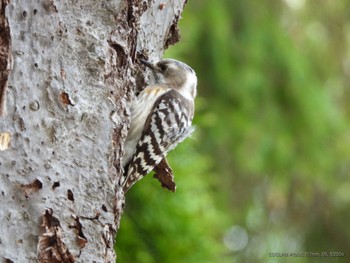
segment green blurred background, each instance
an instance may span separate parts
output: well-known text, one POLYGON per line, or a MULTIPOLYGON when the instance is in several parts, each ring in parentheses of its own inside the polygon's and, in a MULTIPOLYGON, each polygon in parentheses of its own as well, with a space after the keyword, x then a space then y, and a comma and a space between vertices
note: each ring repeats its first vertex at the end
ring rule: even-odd
POLYGON ((349 131, 350 115, 350 91, 349 87, 350 67, 350 0, 190 0, 186 6, 180 24, 182 40, 166 52, 165 56, 182 60, 195 68, 199 80, 194 123, 197 127, 195 134, 170 153, 169 161, 174 171, 178 190, 175 194, 162 189, 157 181, 150 175, 134 186, 127 195, 126 208, 117 237, 118 262, 156 263, 249 262, 350 262, 350 135, 349 131), (268 253, 314 252, 313 257, 273 257, 268 253), (342 252, 344 257, 321 258, 317 253, 342 252))

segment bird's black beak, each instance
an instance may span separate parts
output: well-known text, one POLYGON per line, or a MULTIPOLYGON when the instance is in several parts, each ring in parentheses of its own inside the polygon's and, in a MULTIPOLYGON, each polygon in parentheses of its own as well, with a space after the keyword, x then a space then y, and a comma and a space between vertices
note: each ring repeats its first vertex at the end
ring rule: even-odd
POLYGON ((156 70, 156 68, 154 64, 150 63, 150 62, 143 59, 139 59, 141 63, 148 67, 149 68, 153 70, 156 70))

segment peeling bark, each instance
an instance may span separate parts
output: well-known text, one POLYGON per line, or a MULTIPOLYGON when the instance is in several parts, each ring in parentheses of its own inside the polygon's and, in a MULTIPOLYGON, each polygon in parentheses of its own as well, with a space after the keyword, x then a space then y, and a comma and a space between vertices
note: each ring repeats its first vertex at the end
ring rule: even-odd
POLYGON ((59 219, 53 216, 53 209, 47 209, 42 217, 43 224, 42 225, 45 229, 44 233, 39 236, 38 249, 37 247, 38 257, 37 262, 42 263, 56 263, 60 262, 71 263, 75 262, 74 257, 69 251, 69 250, 65 244, 63 239, 64 239, 61 226, 60 225, 59 219))
MULTIPOLYGON (((177 42, 179 37, 176 25, 186 1, 141 1, 123 0, 105 1, 83 0, 72 1, 42 0, 37 1, 13 0, 9 3, 3 0, 0 9, 0 41, 0 76, 1 108, 5 105, 4 100, 7 93, 7 115, 0 119, 0 220, 2 224, 0 231, 0 261, 11 262, 115 262, 114 242, 124 207, 125 197, 118 180, 122 174, 121 160, 123 153, 123 142, 128 131, 130 102, 145 83, 145 77, 138 64, 139 57, 158 61, 167 45, 177 42), (13 68, 9 76, 13 55, 13 68)), ((166 162, 158 168, 157 177, 165 187, 175 190, 171 169, 166 162)))

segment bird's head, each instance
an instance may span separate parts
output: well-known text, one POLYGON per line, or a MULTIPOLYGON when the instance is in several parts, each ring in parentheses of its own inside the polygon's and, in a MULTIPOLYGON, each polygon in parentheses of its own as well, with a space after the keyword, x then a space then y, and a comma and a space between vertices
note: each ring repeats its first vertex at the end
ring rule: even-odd
POLYGON ((165 59, 161 60, 154 64, 148 61, 140 59, 141 62, 146 66, 151 69, 153 74, 155 83, 153 84, 163 85, 179 90, 180 93, 184 93, 194 99, 196 95, 197 78, 195 73, 193 69, 184 63, 173 59, 165 59))

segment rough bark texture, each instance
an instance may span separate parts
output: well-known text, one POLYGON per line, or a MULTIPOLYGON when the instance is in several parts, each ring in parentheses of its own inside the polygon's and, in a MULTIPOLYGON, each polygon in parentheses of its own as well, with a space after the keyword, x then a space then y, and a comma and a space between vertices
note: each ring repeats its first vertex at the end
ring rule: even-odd
POLYGON ((0 116, 6 115, 6 93, 8 84, 8 80, 9 74, 11 70, 12 57, 11 48, 11 39, 9 25, 7 20, 5 14, 6 7, 9 1, 10 0, 2 0, 0 3, 0 116))
POLYGON ((181 14, 185 1, 149 1, 116 0, 112 1, 78 0, 71 1, 47 0, 30 1, 24 0, 0 0, 0 95, 7 104, 7 115, 0 118, 0 262, 115 262, 114 241, 124 206, 124 195, 118 184, 122 172, 120 164, 123 151, 123 142, 128 131, 130 102, 133 98, 133 90, 139 90, 144 82, 143 74, 139 73, 138 58, 160 59, 165 47, 178 41, 177 22, 181 14), (13 68, 10 73, 11 53, 13 57, 13 68))

